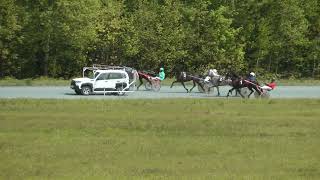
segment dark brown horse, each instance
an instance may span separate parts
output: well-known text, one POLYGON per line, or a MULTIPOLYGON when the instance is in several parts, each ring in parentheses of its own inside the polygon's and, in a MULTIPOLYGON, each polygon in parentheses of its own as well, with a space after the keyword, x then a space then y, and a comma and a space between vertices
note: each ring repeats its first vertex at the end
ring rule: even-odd
POLYGON ((177 79, 171 84, 170 88, 172 88, 175 83, 181 83, 184 88, 185 89, 186 89, 187 93, 191 92, 196 85, 200 86, 204 91, 203 84, 204 83, 200 83, 203 81, 203 77, 198 75, 193 75, 186 72, 179 72, 181 73, 177 73, 175 77, 177 79), (184 82, 189 82, 187 81, 193 81, 193 86, 189 91, 185 86, 184 82))
POLYGON ((252 82, 235 74, 236 73, 230 73, 226 76, 229 76, 232 82, 231 81, 230 86, 232 86, 232 87, 228 92, 227 96, 228 98, 230 93, 231 94, 233 90, 236 90, 237 93, 241 95, 242 98, 245 98, 242 94, 240 90, 242 88, 246 87, 251 91, 248 96, 249 99, 251 95, 254 91, 255 90, 259 95, 260 96, 262 92, 262 91, 258 83, 256 82, 252 82))
POLYGON ((143 79, 147 81, 146 83, 149 83, 151 87, 152 84, 151 79, 151 78, 156 76, 157 75, 153 72, 149 71, 138 71, 139 79, 140 84, 137 86, 137 90, 139 90, 139 88, 143 83, 143 79))

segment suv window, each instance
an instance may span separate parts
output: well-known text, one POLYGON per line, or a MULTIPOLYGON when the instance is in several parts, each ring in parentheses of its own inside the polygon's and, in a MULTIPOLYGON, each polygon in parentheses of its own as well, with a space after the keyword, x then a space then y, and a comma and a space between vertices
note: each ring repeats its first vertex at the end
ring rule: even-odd
POLYGON ((108 79, 121 79, 125 78, 125 75, 122 73, 110 73, 108 79))
POLYGON ((107 80, 108 78, 108 74, 106 73, 102 73, 104 74, 100 74, 100 76, 96 79, 99 80, 107 80))

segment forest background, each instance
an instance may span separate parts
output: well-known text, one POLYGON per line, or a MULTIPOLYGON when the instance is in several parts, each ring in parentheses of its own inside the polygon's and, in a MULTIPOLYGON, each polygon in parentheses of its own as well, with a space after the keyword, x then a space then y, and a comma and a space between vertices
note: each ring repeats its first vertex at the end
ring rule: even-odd
POLYGON ((232 70, 241 74, 252 71, 261 76, 275 76, 279 78, 320 78, 320 0, 314 0, 175 0, 30 0, 0 0, 0 77, 29 78, 47 77, 68 79, 72 77, 81 75, 83 66, 89 66, 95 63, 99 64, 122 65, 133 67, 139 70, 156 70, 160 67, 164 67, 168 75, 172 75, 176 72, 183 70, 191 72, 203 73, 206 69, 214 67, 222 74, 232 70))

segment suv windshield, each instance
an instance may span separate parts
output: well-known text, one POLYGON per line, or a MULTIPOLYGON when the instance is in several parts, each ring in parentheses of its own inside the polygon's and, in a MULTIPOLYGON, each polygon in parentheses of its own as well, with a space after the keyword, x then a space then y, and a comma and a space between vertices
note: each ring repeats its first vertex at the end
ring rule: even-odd
POLYGON ((90 78, 91 79, 95 79, 100 73, 99 72, 95 72, 95 73, 91 71, 87 71, 86 73, 85 71, 84 77, 90 78))
POLYGON ((92 79, 94 79, 101 73, 97 72, 93 75, 95 76, 92 76, 92 79))

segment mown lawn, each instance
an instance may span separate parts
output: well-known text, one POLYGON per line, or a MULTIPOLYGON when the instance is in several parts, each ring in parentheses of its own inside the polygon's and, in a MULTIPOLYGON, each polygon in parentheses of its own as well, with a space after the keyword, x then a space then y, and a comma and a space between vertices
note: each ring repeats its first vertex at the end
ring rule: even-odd
POLYGON ((1 99, 0 107, 0 179, 220 179, 320 179, 320 100, 262 100, 178 99, 156 100, 42 100, 15 99, 9 100, 1 99))

